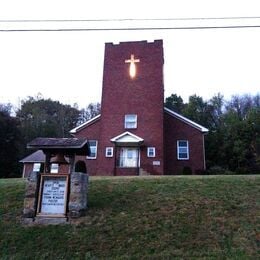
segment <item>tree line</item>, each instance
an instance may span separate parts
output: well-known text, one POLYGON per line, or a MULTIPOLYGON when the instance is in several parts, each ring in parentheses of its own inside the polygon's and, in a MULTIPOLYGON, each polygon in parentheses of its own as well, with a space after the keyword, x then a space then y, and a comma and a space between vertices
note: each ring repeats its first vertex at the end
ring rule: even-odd
MULTIPOLYGON (((260 95, 252 96, 248 95, 238 96, 233 96, 229 101, 225 101, 223 96, 220 94, 214 96, 206 102, 202 97, 195 95, 190 96, 188 102, 185 103, 181 97, 175 94, 173 94, 165 99, 165 106, 170 109, 185 116, 209 129, 209 133, 205 137, 207 173, 224 173, 253 174, 260 173, 260 95)), ((30 141, 37 137, 70 137, 69 130, 83 123, 99 114, 101 109, 100 103, 92 103, 83 109, 79 109, 77 105, 65 105, 57 101, 45 99, 40 95, 36 97, 29 97, 21 102, 21 107, 15 111, 15 116, 12 112, 13 108, 12 104, 0 104, 0 178, 13 177, 17 177, 21 176, 22 169, 19 160, 26 156, 31 151, 26 150, 26 144, 30 141)))

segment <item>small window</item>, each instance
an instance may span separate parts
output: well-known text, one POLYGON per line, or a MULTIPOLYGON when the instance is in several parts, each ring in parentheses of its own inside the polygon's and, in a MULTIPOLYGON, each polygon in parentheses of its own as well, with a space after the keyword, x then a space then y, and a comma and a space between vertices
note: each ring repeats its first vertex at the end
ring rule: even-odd
POLYGON ((113 157, 113 147, 106 147, 106 157, 113 157))
POLYGON ((87 156, 87 159, 96 159, 97 155, 97 140, 89 140, 90 154, 91 155, 87 156))
POLYGON ((135 114, 127 114, 129 115, 125 115, 125 128, 128 129, 133 129, 137 128, 137 115, 135 114))
POLYGON ((148 147, 147 150, 147 157, 155 157, 155 147, 148 147))
POLYGON ((55 163, 53 163, 51 164, 51 168, 50 172, 53 173, 58 173, 59 169, 59 164, 55 163))
POLYGON ((178 140, 177 143, 177 156, 178 160, 188 160, 189 158, 189 148, 188 141, 186 140, 178 140))
POLYGON ((33 166, 33 172, 40 172, 41 164, 42 163, 34 163, 33 166))

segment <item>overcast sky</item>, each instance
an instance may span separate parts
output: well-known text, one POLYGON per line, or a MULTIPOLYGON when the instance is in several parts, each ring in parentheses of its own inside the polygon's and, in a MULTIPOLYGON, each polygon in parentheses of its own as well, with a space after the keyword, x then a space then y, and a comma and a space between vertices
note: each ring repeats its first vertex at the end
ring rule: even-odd
MULTIPOLYGON (((227 100, 231 95, 248 93, 255 94, 260 92, 260 28, 244 28, 240 29, 161 30, 151 31, 105 31, 41 32, 0 32, 0 103, 11 102, 17 106, 19 101, 29 96, 35 96, 40 93, 46 98, 51 98, 69 104, 78 103, 79 107, 85 107, 91 102, 97 102, 101 100, 104 47, 105 42, 112 42, 163 39, 165 64, 164 69, 165 97, 175 93, 182 96, 186 102, 190 95, 196 94, 208 99, 219 92, 223 94, 227 100)), ((15 1, 9 0, 0 2, 0 20, 30 19, 152 19, 173 18, 260 17, 259 1, 208 0, 152 1, 139 0, 125 1, 120 0, 100 1, 52 1, 15 1)), ((177 21, 172 25, 189 26, 200 25, 197 20, 193 21, 177 21)), ((200 21, 204 25, 211 24, 216 21, 200 21)), ((224 25, 232 25, 233 21, 224 20, 224 25)), ((117 21, 112 26, 122 26, 122 22, 117 21)), ((0 29, 6 28, 6 23, 0 23, 0 29)), ((123 25, 131 26, 136 25, 130 22, 123 25)), ((150 20, 146 25, 155 25, 150 20)), ((42 25, 29 24, 29 26, 46 26, 42 25)), ((78 23, 69 26, 82 26, 78 23)), ((241 24, 249 21, 242 19, 241 24)), ((165 21, 162 26, 169 26, 165 21)))

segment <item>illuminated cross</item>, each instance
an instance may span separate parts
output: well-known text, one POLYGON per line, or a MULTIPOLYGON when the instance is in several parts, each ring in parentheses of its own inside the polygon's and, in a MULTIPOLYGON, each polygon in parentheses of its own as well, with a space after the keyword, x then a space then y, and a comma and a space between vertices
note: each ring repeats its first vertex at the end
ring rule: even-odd
POLYGON ((136 67, 135 63, 141 62, 140 61, 140 59, 135 59, 133 54, 132 53, 130 59, 126 60, 125 59, 125 63, 130 63, 129 70, 129 74, 131 78, 134 78, 136 75, 136 67))

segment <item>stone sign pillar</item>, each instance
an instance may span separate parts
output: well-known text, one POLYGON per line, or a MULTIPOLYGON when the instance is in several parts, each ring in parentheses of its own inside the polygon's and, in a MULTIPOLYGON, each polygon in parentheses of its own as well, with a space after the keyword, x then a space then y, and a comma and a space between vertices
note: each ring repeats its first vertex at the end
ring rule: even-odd
POLYGON ((68 208, 68 216, 72 218, 76 218, 85 215, 87 207, 87 202, 88 182, 88 176, 86 173, 78 172, 72 172, 70 177, 70 192, 68 208))
POLYGON ((23 216, 26 218, 34 218, 36 214, 37 206, 38 192, 39 176, 37 172, 31 172, 31 173, 28 178, 26 184, 26 188, 24 202, 23 216))

